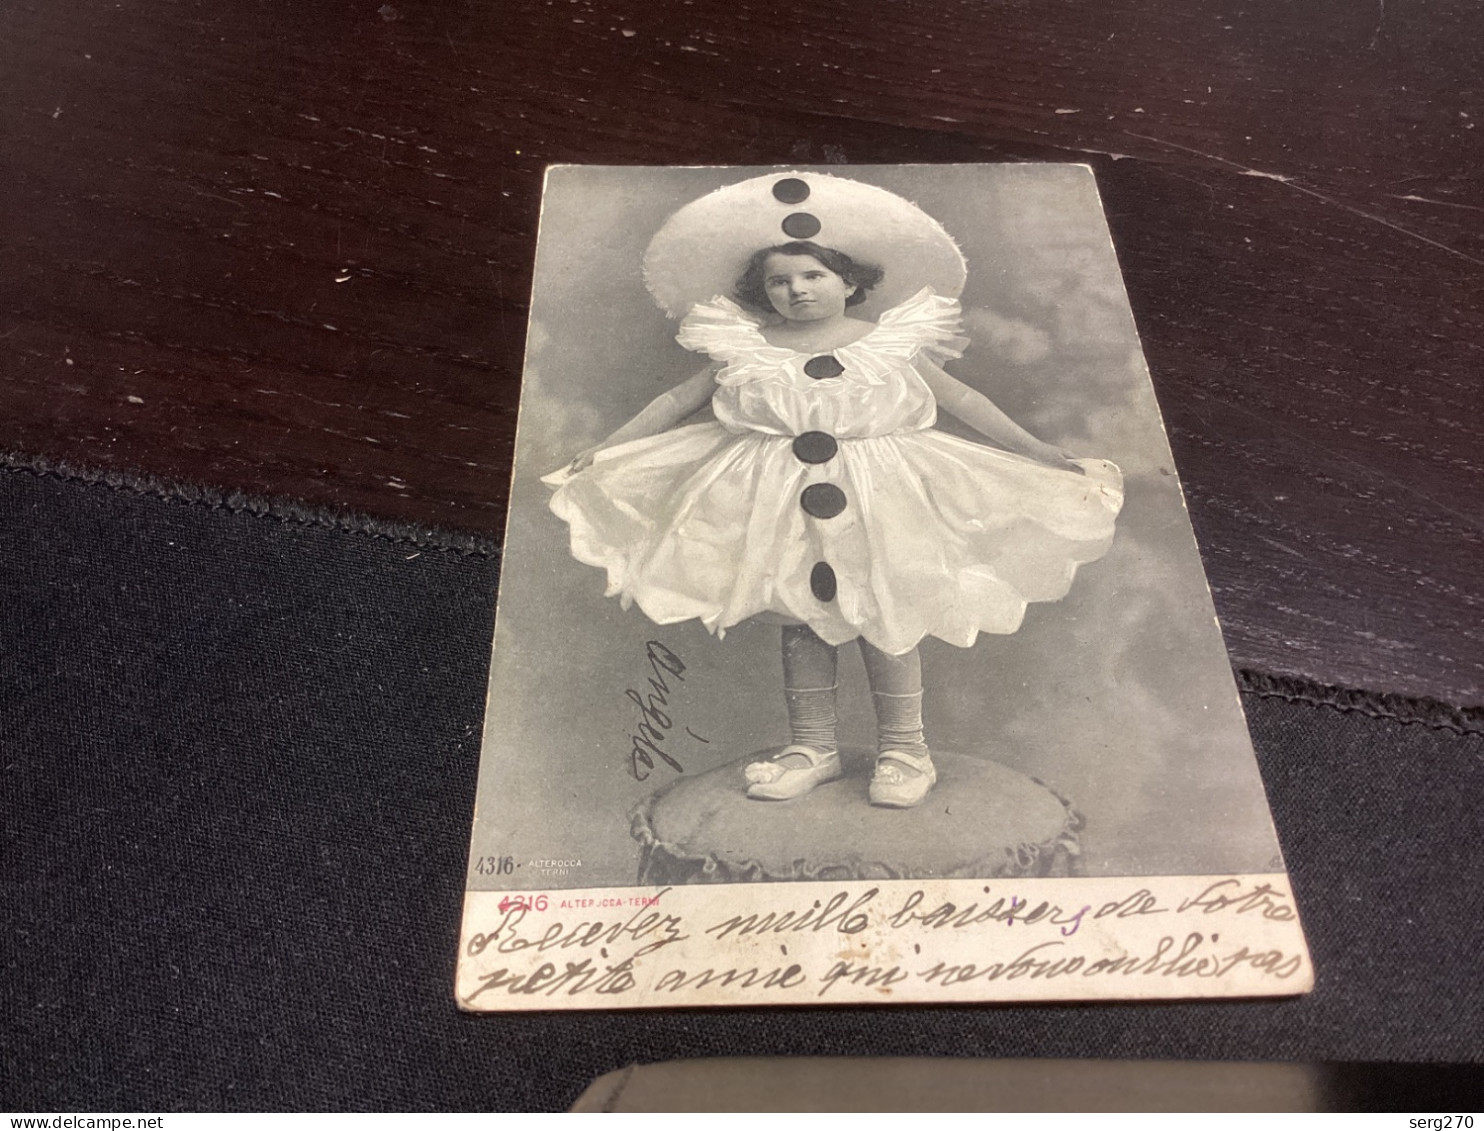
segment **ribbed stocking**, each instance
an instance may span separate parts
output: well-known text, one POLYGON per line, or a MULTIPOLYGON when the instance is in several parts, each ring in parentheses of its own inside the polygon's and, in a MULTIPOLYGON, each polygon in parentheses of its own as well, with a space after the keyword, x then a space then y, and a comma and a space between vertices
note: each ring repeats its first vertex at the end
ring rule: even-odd
POLYGON ((782 650, 785 696, 793 743, 808 746, 823 753, 837 750, 837 712, 836 703, 838 650, 821 639, 806 625, 791 625, 783 627, 782 650))
POLYGON ((920 656, 916 648, 894 657, 861 639, 861 647, 877 716, 878 753, 894 750, 927 757, 929 752, 924 736, 922 717, 922 684, 920 656))

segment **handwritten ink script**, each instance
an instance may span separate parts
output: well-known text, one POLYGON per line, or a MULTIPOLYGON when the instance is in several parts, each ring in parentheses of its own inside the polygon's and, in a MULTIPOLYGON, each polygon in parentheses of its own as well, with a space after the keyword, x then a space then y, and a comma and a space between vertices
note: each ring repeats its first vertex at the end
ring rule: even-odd
MULTIPOLYGON (((631 746, 628 758, 629 771, 636 780, 643 781, 649 777, 658 760, 678 773, 684 773, 683 766, 665 745, 676 722, 669 710, 675 684, 684 682, 686 665, 680 657, 663 643, 652 640, 646 643, 645 662, 647 674, 640 689, 629 687, 623 694, 639 709, 639 724, 630 736, 631 746)), ((702 743, 709 741, 686 728, 686 733, 702 743)))
POLYGON ((1285 876, 1262 876, 937 882, 887 881, 871 884, 706 885, 644 890, 642 900, 624 901, 640 889, 603 889, 601 902, 569 898, 561 909, 538 914, 530 901, 500 902, 499 893, 469 892, 459 976, 459 1000, 465 1008, 490 1010, 805 1002, 1045 1000, 1298 994, 1312 987, 1312 970, 1285 876), (596 915, 573 911, 597 905, 596 915))

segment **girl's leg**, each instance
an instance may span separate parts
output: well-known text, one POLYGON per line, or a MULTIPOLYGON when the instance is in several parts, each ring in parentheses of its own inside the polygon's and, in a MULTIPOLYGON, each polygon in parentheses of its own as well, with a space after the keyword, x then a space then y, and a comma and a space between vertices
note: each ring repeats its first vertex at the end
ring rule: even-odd
POLYGON ((785 696, 793 743, 810 747, 821 752, 837 750, 836 730, 837 722, 836 702, 838 649, 818 637, 807 625, 788 625, 782 629, 782 655, 785 696))
POLYGON ((919 756, 928 756, 928 749, 924 737, 922 718, 922 697, 923 691, 920 654, 917 647, 896 657, 884 652, 862 639, 860 645, 876 710, 878 723, 878 751, 902 751, 919 756))
POLYGON ((860 644, 875 705, 878 724, 878 759, 869 790, 869 798, 874 805, 895 808, 909 808, 921 803, 937 779, 923 734, 921 661, 917 648, 896 656, 885 653, 862 639, 860 644))
POLYGON ((786 800, 800 796, 842 775, 836 740, 836 689, 837 649, 823 641, 805 625, 783 627, 782 650, 785 694, 793 742, 765 762, 752 763, 746 767, 747 797, 759 800, 786 800))
POLYGON ((833 644, 826 644, 806 625, 787 625, 784 629, 784 697, 788 704, 788 723, 795 741, 765 761, 755 761, 746 768, 746 796, 759 801, 788 801, 840 776, 840 752, 835 745, 835 661, 838 655, 833 644))

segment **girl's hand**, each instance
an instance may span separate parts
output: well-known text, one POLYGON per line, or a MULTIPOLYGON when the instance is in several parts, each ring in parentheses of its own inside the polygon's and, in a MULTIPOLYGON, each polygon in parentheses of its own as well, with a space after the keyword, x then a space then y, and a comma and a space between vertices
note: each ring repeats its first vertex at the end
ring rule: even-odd
POLYGON ((1074 461, 1077 457, 1067 452, 1061 452, 1061 461, 1066 470, 1085 476, 1087 473, 1085 467, 1074 461))
POLYGON ((1081 475, 1086 475, 1085 469, 1073 460, 1077 458, 1070 452, 1056 448, 1047 444, 1038 459, 1047 466, 1081 475))
POLYGON ((579 453, 571 462, 568 467, 569 474, 577 474, 589 467, 594 461, 596 453, 601 449, 602 445, 594 445, 579 453))

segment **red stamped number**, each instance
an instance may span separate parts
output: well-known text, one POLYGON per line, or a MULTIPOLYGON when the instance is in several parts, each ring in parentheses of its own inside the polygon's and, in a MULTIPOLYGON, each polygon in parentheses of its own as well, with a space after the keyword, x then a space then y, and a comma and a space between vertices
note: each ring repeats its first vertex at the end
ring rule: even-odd
POLYGON ((545 911, 548 907, 548 895, 543 893, 533 897, 521 894, 505 896, 498 905, 499 910, 503 913, 515 910, 528 911, 545 911))

